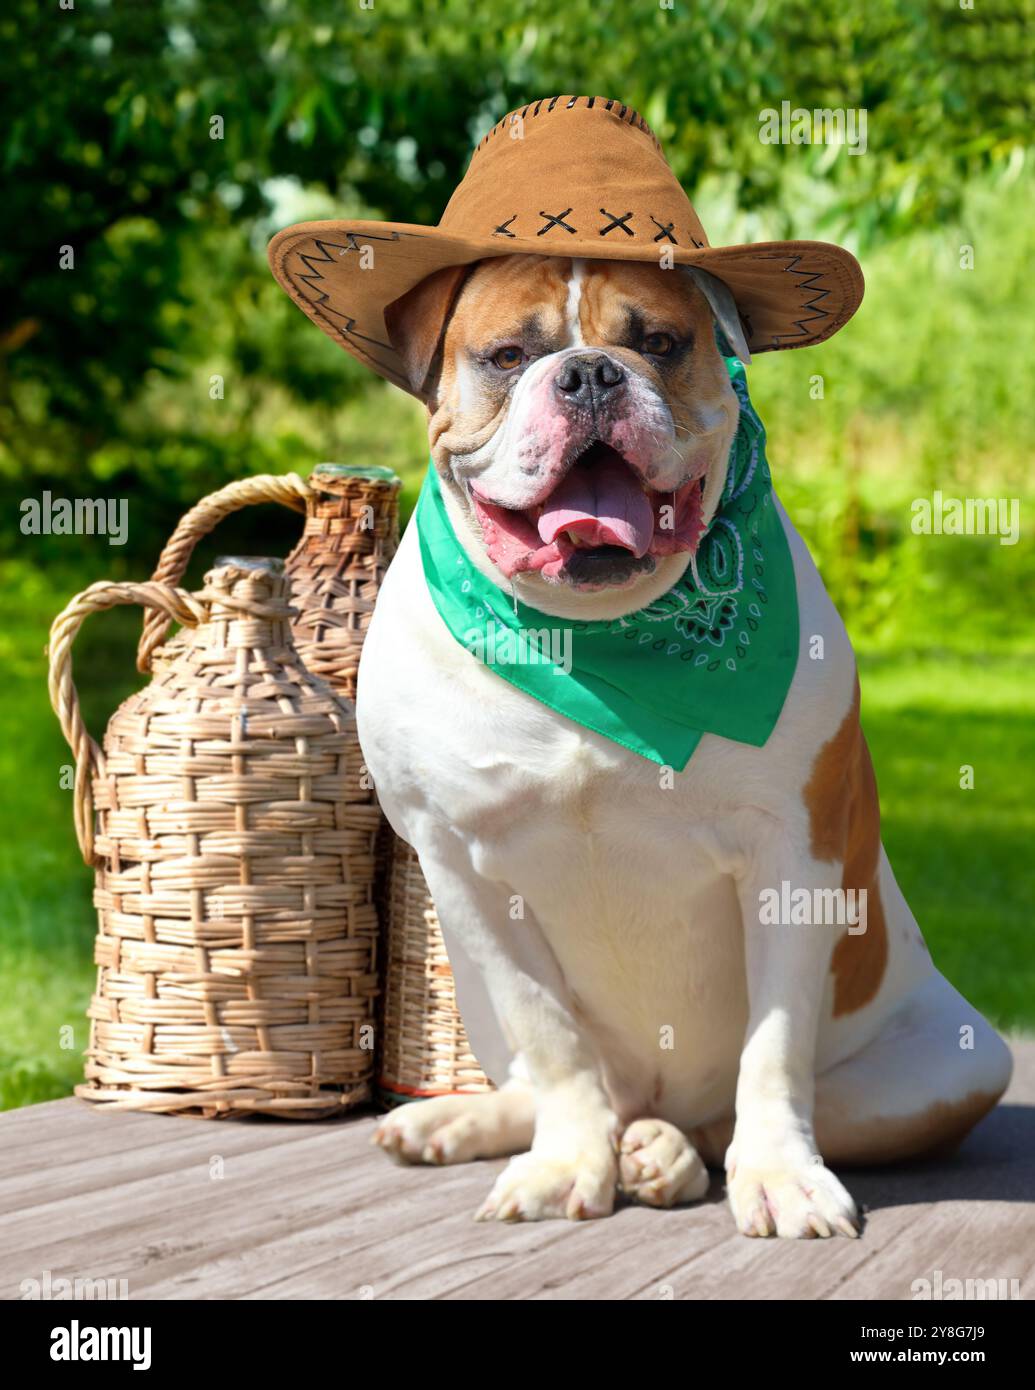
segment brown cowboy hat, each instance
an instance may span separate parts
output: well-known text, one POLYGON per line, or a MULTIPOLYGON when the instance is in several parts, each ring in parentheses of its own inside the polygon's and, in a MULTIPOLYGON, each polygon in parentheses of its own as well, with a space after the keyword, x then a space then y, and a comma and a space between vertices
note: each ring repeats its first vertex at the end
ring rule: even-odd
POLYGON ((852 316, 862 299, 864 284, 859 264, 849 252, 829 243, 797 240, 711 247, 695 211, 667 163, 659 143, 640 114, 621 103, 599 97, 563 96, 535 101, 508 114, 481 140, 437 227, 354 219, 301 223, 279 232, 269 244, 269 260, 276 279, 301 309, 327 334, 373 371, 416 395, 419 389, 386 328, 386 309, 432 274, 486 258, 523 253, 684 265, 715 277, 731 291, 749 350, 759 352, 807 346, 830 337, 852 316))

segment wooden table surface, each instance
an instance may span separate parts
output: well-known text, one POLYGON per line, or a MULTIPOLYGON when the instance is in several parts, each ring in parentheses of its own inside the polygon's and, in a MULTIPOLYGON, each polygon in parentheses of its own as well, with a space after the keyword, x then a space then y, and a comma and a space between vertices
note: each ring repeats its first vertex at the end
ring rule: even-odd
POLYGON ((845 1181, 868 1217, 862 1239, 799 1242, 749 1239, 735 1234, 718 1175, 703 1203, 668 1211, 622 1206, 611 1219, 580 1224, 557 1221, 517 1226, 475 1223, 471 1218, 503 1162, 486 1162, 442 1169, 396 1167, 369 1144, 375 1118, 370 1112, 330 1123, 212 1122, 162 1116, 104 1113, 80 1101, 64 1100, 0 1114, 0 1298, 20 1298, 25 1279, 125 1279, 130 1299, 314 1298, 471 1299, 911 1299, 916 1279, 997 1279, 1026 1299, 1035 1294, 1035 1042, 1014 1040, 1017 1071, 1009 1094, 950 1161, 846 1173, 845 1181))

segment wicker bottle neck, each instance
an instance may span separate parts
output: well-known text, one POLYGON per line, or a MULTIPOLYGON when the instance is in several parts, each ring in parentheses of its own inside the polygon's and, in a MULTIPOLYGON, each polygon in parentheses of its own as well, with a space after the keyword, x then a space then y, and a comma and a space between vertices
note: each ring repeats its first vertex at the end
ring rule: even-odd
POLYGON ((202 597, 210 606, 210 617, 195 631, 193 646, 200 647, 256 649, 279 648, 291 645, 290 621, 295 614, 289 603, 289 581, 285 575, 259 568, 242 568, 226 564, 207 573, 202 597))
POLYGON ((349 496, 354 494, 359 489, 373 489, 388 493, 397 493, 402 481, 390 468, 377 465, 364 466, 333 463, 323 463, 315 466, 309 476, 309 486, 321 493, 349 496))
POLYGON ((330 550, 337 554, 354 552, 363 555, 386 551, 390 558, 398 543, 398 484, 351 479, 346 487, 332 491, 322 489, 308 498, 305 526, 299 548, 330 550))

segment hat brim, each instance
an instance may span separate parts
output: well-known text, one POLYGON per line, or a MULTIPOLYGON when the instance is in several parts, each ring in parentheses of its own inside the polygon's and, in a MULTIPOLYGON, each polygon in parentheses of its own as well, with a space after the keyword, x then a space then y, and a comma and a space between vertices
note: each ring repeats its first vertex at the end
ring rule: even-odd
MULTIPOLYGON (((388 339, 384 309, 437 270, 502 256, 528 254, 659 263, 660 246, 604 244, 572 236, 548 246, 523 238, 475 238, 455 235, 441 228, 353 219, 299 223, 276 234, 268 247, 270 267, 279 284, 318 327, 374 372, 412 394, 401 358, 388 339)), ((748 346, 753 354, 809 346, 833 336, 852 316, 863 298, 864 280, 857 260, 845 249, 825 242, 792 240, 717 247, 666 246, 673 264, 697 266, 712 273, 729 287, 742 317, 748 346)))

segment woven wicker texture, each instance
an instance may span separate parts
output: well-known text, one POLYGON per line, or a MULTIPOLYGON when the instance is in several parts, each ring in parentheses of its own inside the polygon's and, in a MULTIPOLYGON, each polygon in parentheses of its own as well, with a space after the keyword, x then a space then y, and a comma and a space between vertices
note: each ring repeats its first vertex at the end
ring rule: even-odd
POLYGON ((464 1091, 491 1091, 492 1087, 471 1051, 456 1003, 453 977, 435 909, 415 851, 393 834, 384 887, 378 896, 385 925, 386 971, 383 1010, 382 1045, 378 1082, 382 1098, 390 1102, 464 1091))
MULTIPOLYGON (((474 1059, 456 1005, 452 974, 434 907, 415 852, 386 826, 381 841, 377 896, 382 932, 383 983, 378 1082, 381 1097, 387 1101, 456 1091, 490 1089, 490 1084, 474 1059)), ((310 670, 326 678, 340 694, 354 701, 361 649, 383 575, 398 543, 398 479, 386 471, 322 466, 309 475, 310 497, 303 538, 287 561, 299 614, 293 628, 296 644, 310 670)))
MULTIPOLYGON (((342 698, 354 702, 361 649, 381 581, 398 544, 398 478, 388 469, 322 464, 315 468, 306 483, 296 475, 256 477, 235 482, 208 497, 184 516, 163 552, 153 577, 179 584, 197 542, 231 512, 244 506, 271 501, 306 509, 304 534, 286 562, 297 616, 292 627, 296 646, 310 671, 325 678, 342 698)), ((388 1100, 491 1086, 473 1058, 456 1008, 452 978, 434 907, 413 852, 385 826, 380 838, 376 896, 381 924, 384 986, 378 1081, 382 1097, 388 1100), (391 889, 397 879, 406 891, 391 889)), ((162 612, 148 613, 138 654, 141 670, 148 670, 151 655, 175 655, 180 636, 158 649, 170 621, 162 612)))
MULTIPOLYGON (((206 535, 224 518, 246 506, 268 502, 277 502, 298 511, 305 511, 310 495, 308 485, 296 474, 280 475, 259 475, 234 481, 205 498, 183 516, 163 550, 152 577, 152 581, 175 587, 181 584, 189 561, 199 539, 206 535)), ((138 646, 137 659, 138 671, 150 673, 152 653, 164 642, 171 618, 159 608, 151 608, 144 614, 142 635, 138 646)))
POLYGON ((299 613, 292 627, 295 643, 310 671, 330 681, 337 693, 354 703, 360 653, 381 582, 399 539, 398 500, 400 480, 388 470, 322 465, 310 475, 304 534, 285 564, 292 581, 293 602, 299 613))
POLYGON ((99 920, 86 1082, 76 1093, 115 1108, 225 1115, 254 1112, 311 1118, 340 1112, 369 1095, 377 922, 372 893, 379 811, 364 788, 352 711, 307 672, 291 642, 287 579, 268 566, 234 562, 209 572, 202 594, 193 596, 163 584, 91 586, 56 619, 51 632, 51 698, 77 763, 76 820, 83 855, 97 867, 95 899, 99 920), (153 682, 124 702, 110 721, 102 752, 84 731, 72 677, 71 646, 87 615, 122 603, 141 603, 185 625, 176 652, 157 664, 153 682))

